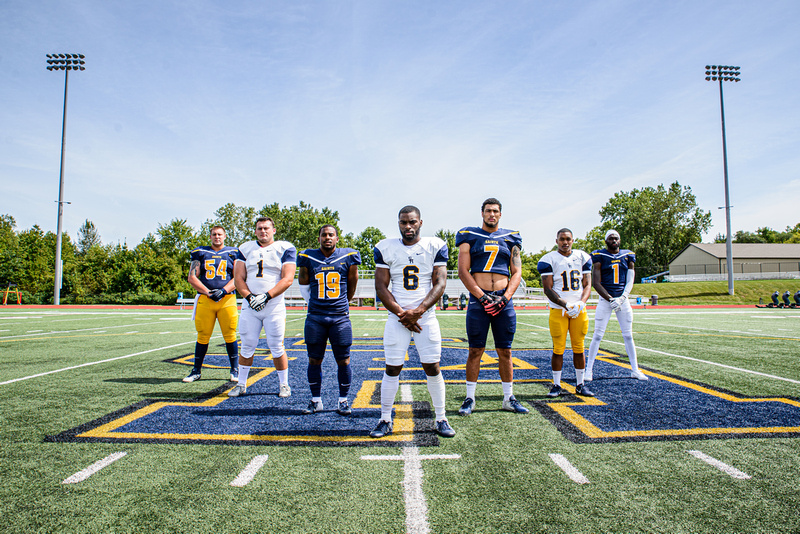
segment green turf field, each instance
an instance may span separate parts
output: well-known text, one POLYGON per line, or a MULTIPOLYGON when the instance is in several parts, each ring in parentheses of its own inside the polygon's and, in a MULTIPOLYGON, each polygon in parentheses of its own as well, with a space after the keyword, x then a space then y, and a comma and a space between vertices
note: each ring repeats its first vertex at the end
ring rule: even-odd
MULTIPOLYGON (((515 384, 515 395, 532 409, 527 416, 498 411, 502 392, 497 381, 479 385, 476 413, 465 419, 456 414, 464 395, 463 377, 447 381, 448 415, 457 436, 428 446, 407 442, 338 446, 320 444, 248 445, 153 441, 44 441, 131 406, 149 406, 152 401, 189 402, 227 385, 225 368, 208 369, 197 383, 182 383, 196 336, 189 310, 18 309, 11 306, 0 309, 0 504, 5 532, 504 532, 800 532, 800 432, 800 418, 791 410, 800 410, 800 310, 765 310, 753 308, 659 309, 636 310, 634 326, 640 364, 652 377, 644 390, 633 380, 595 378, 607 414, 620 406, 628 390, 647 392, 638 404, 646 421, 680 427, 685 413, 727 419, 738 431, 727 438, 723 428, 701 434, 638 438, 635 429, 620 433, 625 439, 571 440, 557 413, 583 401, 570 395, 551 405, 541 378, 515 384), (104 458, 109 464, 79 482, 63 483, 104 458), (734 414, 763 424, 749 438, 734 414), (730 414, 710 413, 721 406, 732 406, 730 414)), ((546 310, 519 311, 515 349, 550 349, 546 310)), ((382 336, 384 313, 357 311, 352 314, 356 349, 382 336)), ((608 369, 623 369, 627 362, 616 322, 612 319, 602 347, 608 369)), ((437 313, 449 347, 464 347, 464 314, 454 311, 437 313)), ((287 421, 308 402, 308 392, 298 386, 286 404, 287 421)), ((422 414, 428 400, 425 384, 419 380, 407 389, 422 414)), ((289 310, 286 337, 301 334, 304 314, 289 310)), ((289 365, 296 381, 306 376, 301 352, 289 365)), ((212 339, 212 350, 223 351, 221 336, 212 339)), ((481 377, 490 376, 491 351, 481 377)), ((571 364, 565 357, 566 383, 571 364)))

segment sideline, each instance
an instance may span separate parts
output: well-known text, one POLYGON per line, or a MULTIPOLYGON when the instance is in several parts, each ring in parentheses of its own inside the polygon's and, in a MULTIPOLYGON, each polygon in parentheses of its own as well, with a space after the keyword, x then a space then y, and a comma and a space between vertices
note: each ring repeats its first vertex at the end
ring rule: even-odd
MULTIPOLYGON (((6 385, 17 382, 39 377, 75 369, 124 359, 136 356, 159 351, 196 343, 196 339, 191 341, 175 344, 126 355, 78 365, 41 373, 24 377, 8 380, 9 381, 0 382, 0 385, 6 385)), ((220 337, 220 335, 212 336, 212 339, 220 337)))

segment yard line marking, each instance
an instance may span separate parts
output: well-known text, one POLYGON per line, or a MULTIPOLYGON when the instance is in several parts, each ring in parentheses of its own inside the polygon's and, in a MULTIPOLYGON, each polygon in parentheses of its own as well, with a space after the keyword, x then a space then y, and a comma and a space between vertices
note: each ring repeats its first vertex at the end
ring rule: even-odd
POLYGON ((70 334, 78 332, 95 331, 101 328, 111 329, 120 328, 126 328, 133 326, 149 325, 153 323, 140 323, 138 324, 133 324, 116 326, 106 327, 97 327, 73 330, 55 331, 51 331, 46 333, 42 331, 36 331, 42 333, 31 333, 9 336, 4 336, 0 337, 0 340, 4 340, 24 337, 57 334, 63 333, 70 334))
POLYGON ((687 452, 691 455, 705 462, 710 465, 719 469, 734 478, 744 480, 752 478, 751 476, 708 455, 696 450, 688 450, 687 452))
POLYGON ((404 478, 403 482, 406 514, 406 532, 410 534, 430 534, 430 529, 427 518, 427 503, 422 487, 423 475, 422 460, 437 459, 460 459, 461 455, 420 455, 416 446, 410 446, 401 448, 401 455, 367 455, 361 456, 361 460, 402 460, 404 464, 404 478))
POLYGON ((410 384, 404 384, 400 386, 401 396, 401 402, 413 402, 413 397, 410 384))
MULTIPOLYGON (((711 365, 742 372, 788 382, 796 384, 800 384, 800 381, 778 376, 741 368, 736 367, 714 362, 681 355, 674 354, 654 349, 651 349, 637 345, 637 350, 644 350, 664 355, 711 365)), ((607 340, 603 342, 624 346, 624 343, 607 340)))
POLYGON ((518 320, 518 324, 520 324, 531 327, 549 331, 549 329, 548 327, 544 327, 537 325, 526 323, 519 321, 518 320))
POLYGON ((551 453, 549 456, 553 462, 565 472, 570 479, 579 484, 584 484, 589 483, 589 480, 566 459, 563 455, 551 453))
POLYGON ((95 463, 62 481, 62 484, 71 484, 80 482, 128 454, 125 452, 116 452, 95 463))
POLYGON ((231 486, 238 487, 243 487, 250 482, 264 465, 268 459, 268 455, 257 455, 249 463, 230 484, 231 486))
POLYGON ((42 330, 30 330, 25 333, 32 333, 45 332, 42 330))
MULTIPOLYGON (((190 341, 157 348, 131 354, 83 364, 68 367, 19 378, 9 380, 4 382, 0 382, 0 385, 5 385, 21 381, 48 375, 74 369, 115 361, 149 353, 169 349, 189 344, 193 344, 197 341, 190 341)), ((212 339, 220 337, 220 335, 212 336, 212 339)))

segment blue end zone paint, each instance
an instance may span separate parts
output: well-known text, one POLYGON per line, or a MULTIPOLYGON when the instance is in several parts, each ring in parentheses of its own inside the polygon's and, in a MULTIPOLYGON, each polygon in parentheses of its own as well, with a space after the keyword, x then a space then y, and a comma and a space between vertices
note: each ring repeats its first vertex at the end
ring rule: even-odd
MULTIPOLYGON (((323 412, 308 416, 300 413, 311 398, 306 379, 307 356, 301 338, 287 338, 285 345, 289 359, 291 397, 283 400, 277 396, 278 383, 264 339, 257 351, 246 396, 228 399, 227 392, 234 384, 228 383, 196 398, 186 400, 160 399, 143 401, 60 434, 46 437, 45 441, 78 441, 268 445, 393 446, 409 442, 421 446, 438 446, 422 368, 412 344, 400 382, 413 384, 417 398, 411 403, 402 403, 399 392, 395 402, 395 434, 390 439, 372 440, 367 436, 380 418, 379 388, 384 366, 381 339, 357 339, 351 351, 353 378, 350 397, 354 415, 345 418, 336 413, 338 390, 335 362, 329 350, 323 364, 323 412)), ((591 399, 574 396, 574 370, 566 364, 562 384, 569 394, 556 399, 545 397, 551 383, 550 350, 513 350, 517 398, 532 405, 571 441, 581 443, 658 440, 800 436, 800 402, 792 398, 750 398, 667 374, 645 370, 651 377, 647 383, 630 378, 630 367, 611 353, 602 352, 596 363, 592 388, 598 397, 591 399)), ((445 340, 441 365, 450 398, 462 395, 467 349, 464 340, 445 340)), ((224 352, 206 356, 202 379, 213 385, 213 378, 227 379, 228 361, 224 352)), ((500 385, 495 352, 485 354, 481 368, 480 381, 500 385)), ((190 366, 193 355, 188 354, 170 362, 190 366)), ((484 410, 489 401, 478 396, 479 406, 484 410)))

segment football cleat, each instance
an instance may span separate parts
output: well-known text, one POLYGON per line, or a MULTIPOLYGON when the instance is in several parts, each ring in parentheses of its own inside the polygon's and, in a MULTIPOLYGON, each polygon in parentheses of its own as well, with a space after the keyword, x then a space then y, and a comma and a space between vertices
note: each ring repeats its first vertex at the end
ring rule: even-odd
POLYGON ((593 392, 591 392, 585 384, 578 384, 575 389, 577 395, 579 395, 589 397, 593 397, 595 396, 593 392))
POLYGON ((549 397, 556 397, 560 396, 563 392, 563 390, 560 385, 556 385, 554 384, 547 395, 549 397))
POLYGON ((636 379, 638 380, 645 381, 649 380, 649 377, 645 375, 639 370, 636 370, 631 372, 631 377, 636 379))
POLYGON ((238 382, 238 369, 234 369, 236 370, 231 370, 230 377, 230 381, 233 382, 238 382))
POLYGON ((291 396, 291 389, 289 385, 287 384, 281 384, 280 383, 278 396, 282 398, 286 398, 290 396, 291 396))
POLYGON ((473 398, 467 397, 463 402, 459 410, 459 415, 463 416, 467 416, 471 414, 474 410, 475 402, 473 398))
POLYGON ((450 425, 448 421, 445 419, 440 421, 436 421, 435 426, 436 424, 436 431, 440 436, 449 438, 455 436, 455 432, 450 425))
POLYGON ((308 407, 302 410, 302 413, 307 415, 322 411, 323 409, 323 405, 322 401, 315 401, 311 400, 309 403, 308 407))
POLYGON ((228 392, 228 396, 231 397, 238 397, 244 395, 246 392, 246 386, 244 386, 237 384, 233 389, 228 392))
POLYGON ((182 379, 182 381, 186 383, 190 383, 200 379, 201 378, 201 374, 200 373, 193 370, 189 375, 182 379))
POLYGON ((352 415, 352 410, 349 404, 348 400, 343 400, 338 403, 337 413, 341 415, 352 415))
POLYGON ((373 431, 370 432, 370 438, 381 438, 392 433, 393 428, 393 424, 391 421, 387 421, 381 420, 373 431))
POLYGON ((502 409, 508 411, 518 413, 525 414, 529 413, 529 409, 525 407, 512 395, 508 400, 504 400, 502 404, 502 409))

